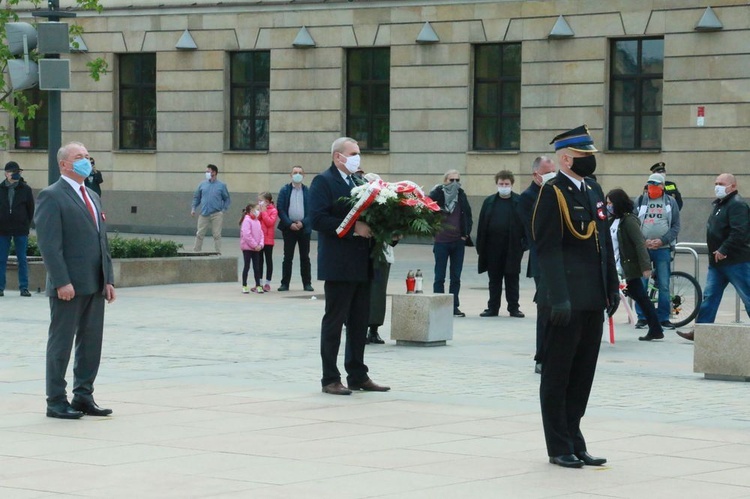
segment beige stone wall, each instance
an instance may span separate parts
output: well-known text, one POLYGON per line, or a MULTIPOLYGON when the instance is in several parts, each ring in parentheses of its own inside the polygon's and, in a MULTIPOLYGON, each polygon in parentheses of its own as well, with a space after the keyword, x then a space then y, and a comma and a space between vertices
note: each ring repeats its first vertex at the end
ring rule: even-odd
MULTIPOLYGON (((682 240, 701 240, 713 177, 722 170, 737 173, 743 185, 750 183, 750 53, 750 11, 745 0, 715 0, 711 4, 725 28, 721 32, 699 33, 693 30, 705 8, 704 0, 627 0, 429 1, 307 2, 299 5, 284 1, 225 2, 220 6, 186 6, 186 1, 142 1, 138 9, 128 8, 132 2, 109 1, 102 16, 82 12, 79 18, 90 53, 72 55, 73 89, 63 94, 63 140, 83 140, 105 173, 105 197, 116 226, 145 230, 191 230, 193 221, 186 216, 192 194, 206 163, 217 163, 239 209, 253 192, 281 187, 292 164, 302 164, 311 173, 328 165, 330 142, 344 131, 344 64, 346 47, 391 46, 391 144, 389 153, 365 155, 363 167, 392 179, 411 178, 430 189, 450 167, 463 171, 463 182, 474 203, 493 192, 492 175, 501 168, 517 172, 517 191, 528 185, 530 163, 537 154, 551 154, 549 140, 561 131, 587 122, 600 150, 597 174, 605 189, 621 186, 634 195, 643 184, 652 163, 666 160, 670 179, 676 181, 687 199, 684 218, 697 221, 684 227, 682 240), (607 150, 609 39, 645 35, 665 37, 662 150, 658 152, 612 152, 607 150), (473 44, 495 42, 522 42, 521 148, 520 152, 471 152, 473 44), (228 151, 228 51, 255 49, 271 50, 270 150, 264 153, 228 151), (152 153, 117 150, 117 53, 157 52, 158 151, 152 153), (96 83, 87 77, 86 61, 103 56, 115 70, 96 83), (576 34, 571 40, 549 40, 546 36, 561 13, 576 34), (414 42, 424 22, 429 20, 440 38, 438 45, 419 45, 414 42), (306 25, 317 45, 312 49, 296 49, 290 45, 301 25, 306 25), (193 52, 177 51, 174 45, 187 27, 200 48, 193 52), (697 106, 706 106, 705 127, 696 127, 697 106)), ((33 186, 46 183, 46 153, 5 150, 3 161, 13 158, 22 163, 33 186)))

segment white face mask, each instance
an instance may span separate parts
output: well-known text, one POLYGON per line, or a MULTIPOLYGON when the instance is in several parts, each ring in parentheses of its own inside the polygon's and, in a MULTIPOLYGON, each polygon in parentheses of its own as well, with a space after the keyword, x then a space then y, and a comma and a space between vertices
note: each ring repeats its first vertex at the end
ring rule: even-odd
POLYGON ((557 173, 556 171, 553 171, 540 175, 541 179, 541 185, 543 185, 550 180, 556 177, 557 173))
POLYGON ((211 178, 211 172, 205 172, 205 178, 208 180, 212 179, 211 178))
POLYGON ((359 154, 348 157, 344 156, 344 165, 351 174, 356 173, 360 166, 360 159, 361 159, 359 154))
POLYGON ((720 185, 715 185, 715 194, 718 199, 723 199, 727 194, 726 190, 726 186, 720 185))
POLYGON ((295 183, 302 183, 303 179, 303 175, 299 173, 296 173, 292 175, 292 181, 295 183))
POLYGON ((502 187, 498 186, 497 188, 499 195, 503 197, 507 197, 511 195, 512 187, 502 187))

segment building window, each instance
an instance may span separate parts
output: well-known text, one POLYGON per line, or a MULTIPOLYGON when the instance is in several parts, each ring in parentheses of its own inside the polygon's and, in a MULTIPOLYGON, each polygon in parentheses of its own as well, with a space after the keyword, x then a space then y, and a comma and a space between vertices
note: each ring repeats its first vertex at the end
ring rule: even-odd
POLYGON ((390 48, 369 48, 367 49, 350 49, 347 54, 347 102, 346 111, 347 135, 357 140, 361 150, 379 151, 388 150, 390 145, 390 48))
POLYGON ((230 55, 231 76, 230 131, 230 150, 269 150, 270 51, 248 51, 246 52, 235 52, 230 55))
POLYGON ((119 149, 130 149, 149 150, 156 149, 156 55, 152 53, 124 54, 119 56, 119 149))
POLYGON ((19 97, 16 98, 16 103, 21 114, 25 117, 23 122, 24 128, 20 128, 20 120, 16 119, 14 124, 15 130, 14 136, 16 149, 33 149, 46 150, 48 146, 48 102, 46 98, 47 92, 41 91, 37 88, 32 88, 21 92, 19 97), (34 118, 28 118, 29 114, 28 108, 33 105, 39 105, 36 109, 34 118))
POLYGON ((521 72, 521 43, 511 44, 484 44, 475 46, 473 150, 520 150, 521 72))
POLYGON ((611 41, 611 73, 609 129, 609 149, 616 150, 660 149, 661 145, 663 82, 664 39, 621 39, 611 41))

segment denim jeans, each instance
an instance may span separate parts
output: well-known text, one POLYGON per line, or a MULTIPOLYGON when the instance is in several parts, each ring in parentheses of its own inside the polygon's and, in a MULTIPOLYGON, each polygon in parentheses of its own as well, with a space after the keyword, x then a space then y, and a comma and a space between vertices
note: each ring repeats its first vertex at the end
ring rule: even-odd
POLYGON ((28 243, 28 235, 21 236, 0 236, 0 290, 4 290, 6 285, 6 275, 7 263, 11 241, 12 238, 14 241, 18 263, 18 281, 20 290, 28 289, 29 279, 28 265, 26 256, 28 243))
MULTIPOLYGON (((658 299, 657 313, 659 322, 669 321, 671 312, 670 293, 669 285, 670 281, 671 271, 670 265, 671 261, 671 249, 668 247, 654 250, 649 249, 648 252, 657 276, 657 287, 659 292, 658 299)), ((640 306, 636 304, 636 311, 639 320, 647 320, 640 306)), ((648 290, 648 279, 643 279, 644 288, 648 290)))
POLYGON ((733 285, 744 304, 746 312, 750 318, 750 262, 714 267, 716 266, 709 266, 702 302, 695 323, 713 323, 715 319, 724 291, 729 283, 733 285))
POLYGON ((434 242, 433 251, 435 258, 433 293, 445 293, 446 268, 450 259, 450 280, 449 291, 454 297, 454 309, 459 308, 459 300, 460 282, 465 250, 465 240, 459 240, 454 242, 442 243, 434 242))

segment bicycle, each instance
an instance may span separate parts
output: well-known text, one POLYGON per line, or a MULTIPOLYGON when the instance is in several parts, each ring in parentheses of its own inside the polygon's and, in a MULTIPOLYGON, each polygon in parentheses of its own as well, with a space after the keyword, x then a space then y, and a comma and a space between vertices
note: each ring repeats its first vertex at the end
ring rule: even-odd
MULTIPOLYGON (((698 313, 702 300, 702 290, 697 280, 691 275, 685 272, 679 271, 672 271, 669 284, 670 294, 670 321, 677 327, 682 327, 694 320, 698 313)), ((648 281, 647 294, 652 302, 656 305, 658 302, 658 288, 656 284, 656 273, 654 272, 648 281)))

